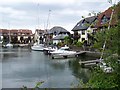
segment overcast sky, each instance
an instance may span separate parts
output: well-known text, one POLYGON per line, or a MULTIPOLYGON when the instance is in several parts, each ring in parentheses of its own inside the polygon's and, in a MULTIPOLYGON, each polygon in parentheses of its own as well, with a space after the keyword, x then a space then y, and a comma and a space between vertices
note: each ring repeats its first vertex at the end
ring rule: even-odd
POLYGON ((61 26, 69 31, 75 26, 78 21, 80 21, 82 16, 88 17, 89 12, 101 12, 105 10, 112 5, 109 2, 108 4, 108 0, 0 0, 0 28, 15 29, 30 29, 34 32, 36 28, 45 29, 47 28, 48 29, 53 27, 54 26, 61 26), (48 27, 47 26, 47 19, 48 21, 48 27), (48 20, 48 16, 49 16, 49 20, 48 20))

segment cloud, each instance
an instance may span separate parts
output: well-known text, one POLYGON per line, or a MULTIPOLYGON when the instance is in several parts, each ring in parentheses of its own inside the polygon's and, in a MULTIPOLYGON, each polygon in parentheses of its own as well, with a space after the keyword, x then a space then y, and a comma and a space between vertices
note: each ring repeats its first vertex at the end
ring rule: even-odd
POLYGON ((5 5, 17 3, 23 3, 30 2, 34 3, 47 4, 62 4, 60 3, 65 4, 70 4, 74 3, 74 0, 68 0, 70 1, 64 0, 2 0, 0 4, 3 5, 5 5))
POLYGON ((58 26, 58 25, 63 27, 67 29, 67 30, 71 30, 77 22, 81 20, 81 16, 83 16, 87 17, 90 12, 94 11, 96 12, 103 11, 109 7, 111 5, 106 1, 108 0, 1 0, 0 5, 0 17, 2 17, 2 18, 0 22, 0 27, 2 27, 1 24, 7 27, 6 23, 11 22, 11 27, 16 28, 28 28, 34 29, 39 27, 39 28, 43 29, 46 27, 49 10, 50 8, 51 12, 49 20, 50 27, 48 28, 52 28, 54 26, 58 26))
POLYGON ((21 15, 25 15, 26 13, 26 12, 21 10, 21 12, 19 9, 19 11, 10 7, 0 7, 0 13, 3 13, 5 15, 6 14, 11 17, 20 16, 21 15))

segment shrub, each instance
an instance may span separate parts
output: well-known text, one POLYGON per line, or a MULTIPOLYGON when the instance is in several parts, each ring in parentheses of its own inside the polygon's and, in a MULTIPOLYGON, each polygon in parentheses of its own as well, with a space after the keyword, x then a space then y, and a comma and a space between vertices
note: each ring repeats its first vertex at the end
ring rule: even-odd
POLYGON ((76 44, 76 46, 81 47, 83 45, 79 40, 76 44))

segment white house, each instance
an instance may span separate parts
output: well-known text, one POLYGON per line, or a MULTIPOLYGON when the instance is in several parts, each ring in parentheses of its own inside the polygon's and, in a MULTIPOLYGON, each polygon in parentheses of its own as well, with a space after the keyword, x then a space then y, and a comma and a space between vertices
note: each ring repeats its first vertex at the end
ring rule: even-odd
POLYGON ((70 32, 65 29, 64 28, 59 26, 56 26, 52 28, 47 32, 51 35, 52 35, 52 40, 51 40, 53 43, 54 45, 56 43, 57 45, 60 41, 61 43, 64 39, 64 37, 70 35, 70 32))
POLYGON ((89 39, 89 34, 93 33, 96 28, 94 28, 93 29, 92 24, 96 22, 94 21, 98 18, 96 16, 92 16, 92 17, 85 18, 83 19, 75 25, 75 26, 72 30, 74 33, 75 36, 76 31, 79 37, 78 41, 79 40, 81 42, 85 40, 88 41, 89 39))
POLYGON ((39 44, 44 42, 44 33, 45 31, 40 29, 36 29, 35 31, 34 40, 36 42, 39 44))

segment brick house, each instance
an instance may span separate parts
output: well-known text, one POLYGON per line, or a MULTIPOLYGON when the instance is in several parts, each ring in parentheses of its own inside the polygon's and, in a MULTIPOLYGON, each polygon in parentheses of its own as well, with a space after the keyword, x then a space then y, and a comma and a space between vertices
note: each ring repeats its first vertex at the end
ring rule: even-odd
POLYGON ((0 29, 1 34, 1 38, 4 44, 7 44, 10 40, 11 43, 18 44, 24 44, 22 43, 26 44, 31 43, 33 38, 33 35, 31 30, 25 29, 10 29, 12 30, 4 29, 0 29))

